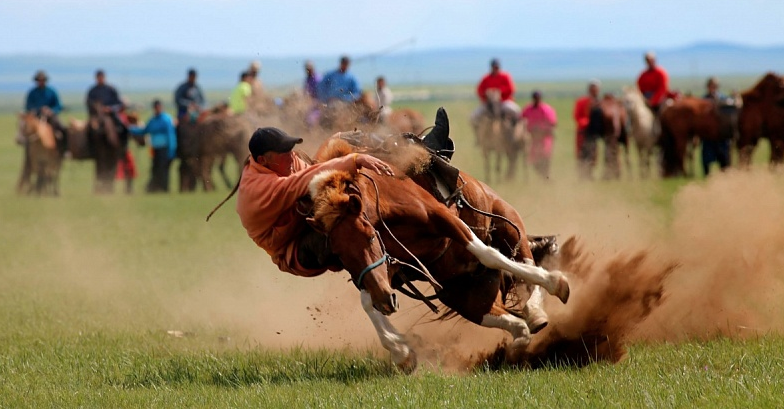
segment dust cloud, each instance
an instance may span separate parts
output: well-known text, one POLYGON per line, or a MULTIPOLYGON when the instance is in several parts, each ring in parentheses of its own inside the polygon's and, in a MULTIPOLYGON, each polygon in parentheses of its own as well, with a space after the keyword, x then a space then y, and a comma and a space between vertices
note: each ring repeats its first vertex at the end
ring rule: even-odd
MULTIPOLYGON (((780 177, 765 171, 744 172, 734 171, 714 176, 705 183, 692 183, 682 188, 674 198, 672 222, 668 229, 660 231, 631 225, 625 229, 595 230, 591 241, 572 237, 563 243, 560 259, 560 268, 570 274, 574 294, 567 305, 558 305, 548 299, 547 308, 552 323, 536 337, 525 352, 512 358, 503 341, 497 349, 479 358, 479 362, 521 364, 534 367, 547 362, 582 365, 599 360, 617 362, 625 357, 629 345, 638 342, 673 342, 722 336, 736 338, 754 337, 783 331, 784 295, 784 257, 780 250, 784 244, 784 225, 777 218, 784 209, 784 186, 780 177), (639 237, 624 246, 600 244, 605 233, 610 242, 615 237, 639 237)), ((616 211, 605 215, 619 218, 636 217, 637 210, 630 207, 620 213, 616 211)), ((595 220, 598 224, 613 223, 606 220, 595 220)))

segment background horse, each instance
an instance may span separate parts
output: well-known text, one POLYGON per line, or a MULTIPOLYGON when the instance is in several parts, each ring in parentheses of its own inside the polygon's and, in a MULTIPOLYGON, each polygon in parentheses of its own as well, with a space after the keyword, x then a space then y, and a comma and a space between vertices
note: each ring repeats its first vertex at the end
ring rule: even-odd
POLYGON ((753 151, 760 137, 765 137, 769 139, 771 147, 771 154, 770 161, 771 165, 781 164, 784 160, 784 78, 771 72, 765 75, 754 87, 741 94, 743 107, 740 111, 738 120, 739 134, 737 145, 739 152, 739 159, 741 166, 749 167, 753 151))
MULTIPOLYGON (((502 155, 507 158, 507 170, 504 177, 508 180, 513 179, 515 175, 518 158, 524 149, 524 141, 521 134, 516 132, 513 119, 505 117, 502 107, 501 95, 499 89, 490 89, 486 91, 487 98, 486 109, 477 119, 475 130, 478 144, 481 148, 483 156, 485 182, 490 183, 492 179, 492 173, 491 169, 495 169, 495 179, 501 179, 502 155)), ((525 155, 523 159, 525 164, 525 155)))
MULTIPOLYGON (((565 302, 569 294, 568 283, 561 272, 551 272, 534 265, 533 255, 527 242, 522 221, 514 210, 487 186, 466 174, 460 173, 463 207, 453 203, 449 207, 436 200, 433 194, 421 186, 425 182, 406 177, 384 177, 375 175, 353 176, 347 173, 331 171, 317 176, 311 183, 310 192, 313 203, 313 216, 308 220, 315 229, 327 235, 332 252, 337 255, 361 292, 363 307, 371 319, 385 348, 391 352, 395 363, 404 370, 413 369, 415 354, 384 316, 395 312, 398 307, 392 288, 399 288, 408 280, 427 280, 434 284, 438 299, 459 315, 478 325, 505 329, 515 337, 510 351, 520 352, 530 341, 530 328, 522 316, 526 313, 509 307, 510 292, 523 282, 541 286, 565 302), (489 212, 506 216, 521 229, 519 233, 506 223, 495 224, 492 218, 469 209, 466 203, 489 212), (419 270, 410 268, 420 262, 427 268, 419 270), (387 264, 390 256, 397 261, 387 264)), ((391 157, 411 157, 411 154, 393 153, 391 157)), ((351 147, 343 149, 342 154, 352 151, 351 147)))
POLYGON ((719 141, 723 139, 732 139, 734 132, 732 122, 720 112, 720 108, 714 101, 695 97, 684 97, 679 99, 662 111, 660 116, 661 132, 660 142, 662 151, 664 177, 685 176, 693 176, 693 151, 699 140, 712 141, 719 141))
POLYGON ((658 142, 658 136, 654 131, 654 116, 652 111, 646 106, 642 95, 637 88, 625 87, 623 91, 623 99, 629 119, 631 127, 631 135, 635 143, 639 160, 639 170, 641 179, 647 179, 651 173, 651 160, 658 142))
POLYGON ((24 147, 24 157, 22 171, 17 186, 17 192, 21 193, 59 196, 59 173, 62 162, 62 157, 56 145, 56 140, 52 126, 43 119, 31 113, 21 113, 19 117, 19 129, 20 141, 24 147), (35 183, 31 184, 31 177, 35 175, 35 183))
POLYGON ((243 117, 229 115, 226 105, 219 105, 208 111, 204 111, 193 121, 186 118, 178 124, 177 132, 178 142, 178 155, 181 161, 180 172, 180 192, 194 191, 200 181, 205 191, 213 191, 215 187, 212 177, 212 169, 217 161, 219 165, 220 172, 226 184, 231 188, 234 184, 227 176, 224 165, 226 156, 232 156, 238 164, 239 170, 237 175, 241 174, 241 166, 248 154, 248 139, 251 133, 250 124, 243 117))

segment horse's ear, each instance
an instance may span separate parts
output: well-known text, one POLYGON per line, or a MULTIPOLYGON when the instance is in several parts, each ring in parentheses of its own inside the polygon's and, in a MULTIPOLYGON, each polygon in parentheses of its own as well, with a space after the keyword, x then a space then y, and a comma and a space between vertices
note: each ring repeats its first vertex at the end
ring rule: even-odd
POLYGON ((362 204, 361 197, 356 194, 350 194, 347 206, 347 211, 352 214, 360 214, 362 210, 362 204))

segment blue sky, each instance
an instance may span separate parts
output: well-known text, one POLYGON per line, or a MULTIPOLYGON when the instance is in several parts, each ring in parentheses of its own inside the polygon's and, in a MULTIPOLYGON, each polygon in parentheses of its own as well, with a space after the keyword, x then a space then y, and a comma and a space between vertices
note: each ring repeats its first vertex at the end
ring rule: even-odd
POLYGON ((784 45, 784 0, 481 0, 389 0, 385 1, 335 0, 312 0, 257 1, 245 0, 1 0, 0 5, 0 55, 52 53, 66 55, 129 53, 158 49, 208 55, 261 57, 266 56, 326 56, 346 53, 354 56, 392 50, 400 52, 438 48, 493 47, 534 49, 629 48, 675 48, 703 41, 720 41, 755 46, 784 45))

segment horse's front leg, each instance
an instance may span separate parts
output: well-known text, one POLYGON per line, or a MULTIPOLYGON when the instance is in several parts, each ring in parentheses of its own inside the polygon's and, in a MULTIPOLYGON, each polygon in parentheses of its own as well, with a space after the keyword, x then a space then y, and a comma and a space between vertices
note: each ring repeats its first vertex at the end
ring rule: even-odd
POLYGON ((396 330, 387 317, 374 308, 371 295, 363 289, 360 293, 362 306, 370 319, 378 335, 383 347, 391 353, 392 359, 396 366, 405 373, 411 373, 416 369, 417 363, 416 354, 407 344, 403 336, 396 330))

